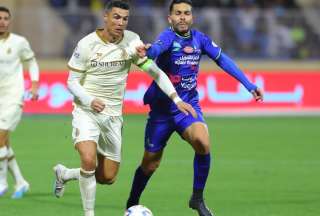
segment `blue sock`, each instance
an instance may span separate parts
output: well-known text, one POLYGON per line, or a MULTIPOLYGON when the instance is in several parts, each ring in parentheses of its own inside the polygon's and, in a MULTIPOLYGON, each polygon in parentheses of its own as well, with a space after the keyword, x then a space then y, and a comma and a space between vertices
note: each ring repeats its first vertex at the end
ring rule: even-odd
POLYGON ((149 180, 152 175, 149 176, 145 175, 140 165, 136 170, 132 185, 130 194, 129 198, 127 202, 127 209, 132 206, 135 205, 139 204, 139 200, 141 195, 147 184, 149 180))
POLYGON ((203 197, 203 193, 209 172, 210 169, 211 157, 210 153, 206 155, 195 154, 194 161, 194 173, 193 192, 193 198, 198 199, 202 199, 203 197))

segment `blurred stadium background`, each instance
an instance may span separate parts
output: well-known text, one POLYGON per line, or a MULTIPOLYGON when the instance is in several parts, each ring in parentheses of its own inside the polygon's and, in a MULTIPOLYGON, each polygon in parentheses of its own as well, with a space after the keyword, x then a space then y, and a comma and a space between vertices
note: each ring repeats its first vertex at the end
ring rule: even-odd
MULTIPOLYGON (((230 55, 234 57, 252 81, 266 91, 266 102, 257 105, 239 85, 224 73, 211 61, 204 57, 202 62, 199 89, 213 143, 214 168, 210 175, 206 193, 208 205, 214 207, 217 215, 232 216, 320 216, 319 158, 320 146, 320 87, 320 0, 195 0, 195 26, 209 35, 230 55)), ((77 184, 69 184, 65 197, 58 200, 51 195, 51 184, 53 180, 52 168, 55 163, 62 162, 69 166, 79 166, 78 157, 71 144, 71 97, 65 86, 67 71, 66 64, 78 40, 90 32, 103 25, 101 21, 103 0, 1 0, 0 4, 10 7, 13 16, 12 31, 25 36, 30 42, 41 68, 40 102, 32 103, 26 97, 25 116, 12 138, 12 142, 24 173, 31 184, 31 190, 24 200, 12 201, 9 195, 0 199, 0 215, 81 215, 81 204, 77 184)), ((140 72, 130 73, 125 106, 125 112, 123 161, 117 184, 110 187, 99 187, 97 197, 97 215, 122 215, 134 170, 141 158, 143 149, 143 134, 147 108, 141 104, 142 95, 150 80, 140 72)), ((192 167, 192 151, 175 135, 170 141, 162 166, 154 177, 141 201, 158 216, 195 215, 186 205, 191 191, 192 167)), ((152 42, 160 31, 167 26, 168 0, 131 0, 132 8, 129 29, 139 33, 145 42, 152 42)), ((26 80, 26 89, 30 83, 26 80)))

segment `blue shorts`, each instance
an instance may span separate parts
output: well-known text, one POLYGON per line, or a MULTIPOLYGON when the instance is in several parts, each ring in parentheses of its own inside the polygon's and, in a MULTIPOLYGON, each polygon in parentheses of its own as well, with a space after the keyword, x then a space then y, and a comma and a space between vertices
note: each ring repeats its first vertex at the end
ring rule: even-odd
POLYGON ((175 115, 167 115, 161 114, 158 115, 152 111, 149 114, 149 118, 146 125, 145 132, 145 150, 149 152, 157 152, 163 149, 166 145, 169 139, 173 132, 178 132, 181 136, 185 129, 191 125, 196 122, 201 122, 205 123, 200 107, 194 107, 197 113, 197 118, 194 118, 191 114, 187 115, 181 112, 180 112, 175 115))

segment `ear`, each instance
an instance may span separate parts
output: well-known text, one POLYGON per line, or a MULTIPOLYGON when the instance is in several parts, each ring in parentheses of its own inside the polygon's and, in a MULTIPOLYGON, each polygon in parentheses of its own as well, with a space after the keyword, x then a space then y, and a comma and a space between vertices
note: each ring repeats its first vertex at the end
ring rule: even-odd
POLYGON ((169 14, 167 18, 170 25, 172 24, 172 21, 170 16, 169 14))

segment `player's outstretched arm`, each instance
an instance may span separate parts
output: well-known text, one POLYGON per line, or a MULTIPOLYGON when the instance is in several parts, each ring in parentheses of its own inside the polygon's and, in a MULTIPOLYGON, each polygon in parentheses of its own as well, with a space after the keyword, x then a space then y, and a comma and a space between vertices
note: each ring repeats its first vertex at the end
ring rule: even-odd
POLYGON ((256 101, 263 101, 263 91, 261 89, 257 88, 256 89, 251 91, 252 94, 256 101))
POLYGON ((83 105, 92 109, 97 112, 101 112, 105 108, 105 104, 100 100, 101 99, 95 98, 87 93, 85 89, 81 86, 80 82, 81 78, 81 73, 70 71, 67 83, 68 88, 72 95, 78 99, 79 99, 82 104, 83 105))
POLYGON ((228 56, 224 53, 222 51, 220 55, 215 61, 220 68, 221 68, 236 79, 243 84, 248 91, 252 94, 256 101, 262 101, 263 99, 263 94, 262 90, 257 87, 257 86, 250 82, 244 74, 239 68, 233 60, 228 56))
POLYGON ((39 79, 39 67, 35 58, 31 58, 27 63, 29 68, 29 73, 31 81, 31 87, 30 92, 31 96, 31 100, 37 100, 38 98, 39 79))
POLYGON ((195 111, 191 105, 182 101, 182 100, 178 95, 174 87, 166 74, 150 59, 148 59, 143 63, 139 65, 140 68, 145 71, 149 73, 153 78, 163 92, 169 97, 173 100, 179 110, 187 115, 190 113, 191 114, 192 114, 196 119, 197 115, 195 111))

